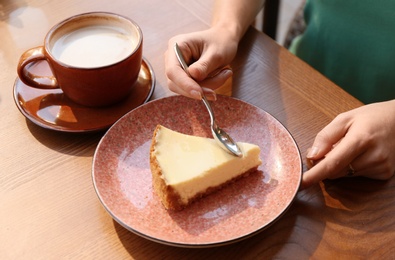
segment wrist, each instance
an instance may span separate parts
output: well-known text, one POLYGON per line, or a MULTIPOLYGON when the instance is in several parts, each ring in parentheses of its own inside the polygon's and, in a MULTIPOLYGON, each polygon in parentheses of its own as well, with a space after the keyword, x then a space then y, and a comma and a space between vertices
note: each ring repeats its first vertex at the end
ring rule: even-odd
POLYGON ((215 30, 215 35, 217 35, 221 37, 221 38, 225 38, 228 43, 232 42, 237 44, 237 46, 239 41, 240 41, 244 34, 245 30, 238 25, 239 24, 235 24, 224 22, 217 22, 219 23, 214 23, 211 28, 214 32, 215 30))

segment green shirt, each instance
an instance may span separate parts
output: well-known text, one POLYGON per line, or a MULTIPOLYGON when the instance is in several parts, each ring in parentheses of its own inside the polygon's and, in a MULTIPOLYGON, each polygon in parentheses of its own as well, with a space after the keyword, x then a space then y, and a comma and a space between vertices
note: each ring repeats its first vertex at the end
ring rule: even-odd
POLYGON ((290 50, 341 87, 363 102, 368 103, 395 99, 395 0, 307 0, 304 14, 307 27, 303 35, 296 38, 291 45, 290 50))

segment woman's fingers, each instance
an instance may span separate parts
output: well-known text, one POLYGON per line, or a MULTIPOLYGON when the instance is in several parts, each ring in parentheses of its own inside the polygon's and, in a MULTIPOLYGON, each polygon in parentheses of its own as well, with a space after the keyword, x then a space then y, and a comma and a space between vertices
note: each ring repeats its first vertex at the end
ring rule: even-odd
POLYGON ((303 174, 302 188, 305 188, 318 182, 324 179, 330 179, 337 178, 349 175, 356 176, 363 176, 375 179, 390 179, 395 173, 395 100, 363 106, 341 114, 337 117, 320 132, 315 139, 313 146, 308 152, 307 159, 316 165, 303 174))
POLYGON ((345 136, 351 124, 351 120, 349 116, 345 116, 345 113, 338 116, 318 133, 310 150, 306 157, 309 159, 316 160, 321 158, 326 155, 330 151, 331 151, 336 144, 345 136))

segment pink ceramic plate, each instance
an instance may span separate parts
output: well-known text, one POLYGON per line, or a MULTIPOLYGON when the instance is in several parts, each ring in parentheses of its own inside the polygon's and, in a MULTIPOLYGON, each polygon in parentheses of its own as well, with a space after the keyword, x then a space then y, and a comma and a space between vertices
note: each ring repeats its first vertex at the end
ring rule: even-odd
MULTIPOLYGON (((21 113, 32 122, 42 127, 63 132, 91 132, 106 129, 108 128, 121 117, 131 110, 148 101, 153 93, 155 85, 155 77, 152 69, 149 63, 145 59, 143 61, 138 80, 133 87, 131 94, 123 101, 111 106, 100 108, 92 108, 79 105, 68 99, 60 89, 48 90, 38 89, 27 86, 17 77, 14 86, 14 99, 17 106, 21 113)), ((31 69, 40 75, 51 75, 50 69, 46 62, 37 62, 31 69)))
POLYGON ((202 102, 179 96, 173 96, 149 102, 128 113, 112 126, 100 141, 94 156, 92 173, 94 186, 98 196, 105 208, 115 220, 127 229, 148 239, 166 244, 185 247, 207 247, 221 245, 237 241, 253 235, 267 227, 282 215, 288 208, 296 195, 301 181, 302 165, 301 158, 297 145, 288 131, 273 117, 261 109, 239 100, 224 96, 219 96, 217 101, 212 103, 218 124, 232 136, 235 140, 254 143, 261 147, 261 158, 263 162, 258 171, 193 204, 179 212, 166 211, 153 191, 149 159, 149 150, 154 129, 159 124, 180 132, 192 135, 211 137, 209 116, 202 102))

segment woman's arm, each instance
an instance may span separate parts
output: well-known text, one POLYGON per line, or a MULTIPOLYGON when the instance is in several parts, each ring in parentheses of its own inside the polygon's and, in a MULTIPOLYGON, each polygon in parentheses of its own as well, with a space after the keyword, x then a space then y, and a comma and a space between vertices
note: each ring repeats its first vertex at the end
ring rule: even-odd
POLYGON ((234 37, 236 41, 240 41, 247 29, 251 24, 263 6, 265 1, 263 0, 251 0, 247 1, 235 0, 217 0, 215 3, 212 22, 212 27, 218 27, 223 29, 229 32, 229 35, 234 37))

